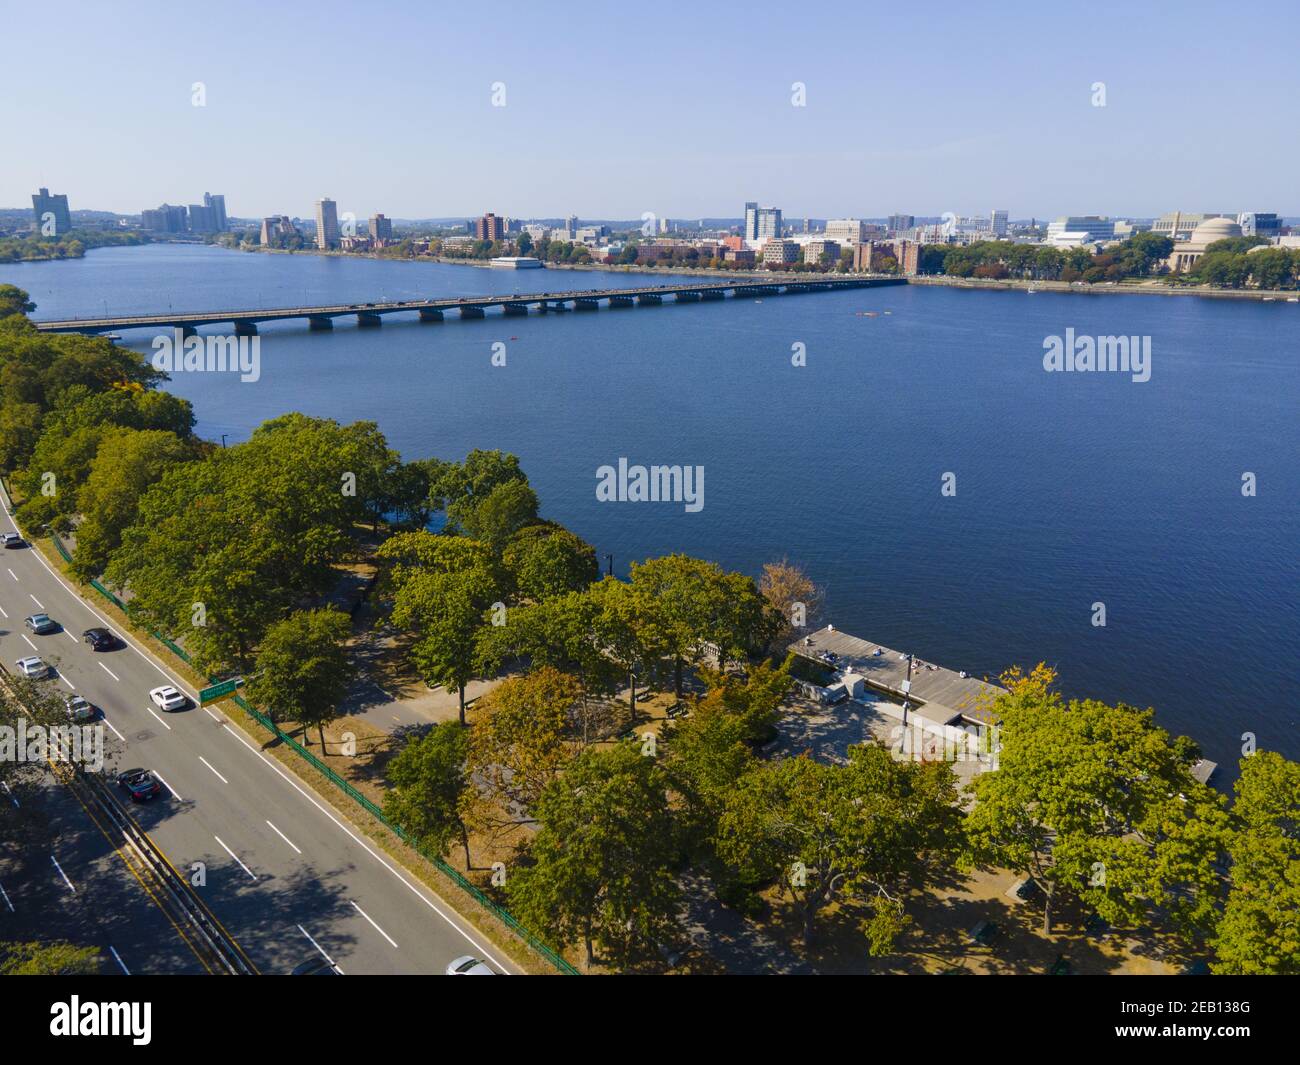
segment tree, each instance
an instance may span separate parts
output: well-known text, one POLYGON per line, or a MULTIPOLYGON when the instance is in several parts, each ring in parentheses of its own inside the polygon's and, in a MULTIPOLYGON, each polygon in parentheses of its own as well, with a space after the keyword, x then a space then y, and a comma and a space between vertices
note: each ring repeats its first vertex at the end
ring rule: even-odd
POLYGON ((528 526, 520 529, 509 538, 502 552, 502 561, 519 594, 526 599, 540 600, 574 591, 582 591, 599 578, 599 569, 594 548, 575 534, 560 526, 547 523, 528 526))
POLYGON ((526 526, 536 522, 538 514, 538 498, 532 488, 524 481, 516 480, 496 486, 480 499, 463 500, 453 506, 455 522, 467 535, 491 544, 496 550, 500 550, 511 536, 526 526))
POLYGON ((788 641, 798 635, 820 613, 824 600, 824 591, 815 584, 800 565, 783 558, 779 561, 765 564, 758 585, 759 591, 783 623, 775 636, 776 642, 788 641))
POLYGON ((977 777, 972 788, 976 801, 968 819, 972 856, 1031 875, 1045 892, 1044 933, 1049 935, 1058 891, 1068 892, 1111 924, 1133 926, 1158 913, 1168 913, 1179 928, 1199 937, 1212 927, 1218 890, 1216 865, 1220 864, 1227 835, 1221 797, 1191 777, 1190 766, 1197 756, 1194 744, 1173 741, 1152 723, 1153 712, 1122 705, 1112 707, 1092 700, 1066 702, 1050 688, 1056 674, 1041 664, 1027 675, 1015 669, 1002 676, 1008 691, 993 701, 992 710, 1001 719, 998 769, 977 777))
POLYGON ((322 753, 325 749, 324 725, 335 718, 338 706, 346 693, 350 673, 344 644, 350 634, 350 622, 346 613, 328 609, 296 611, 268 628, 257 653, 255 672, 246 685, 248 698, 265 707, 272 721, 289 720, 307 727, 313 724, 319 727, 322 753))
POLYGON ((0 319, 13 315, 24 315, 29 314, 36 309, 36 304, 31 301, 27 292, 11 284, 2 284, 0 288, 0 319))
POLYGON ((531 673, 506 679, 477 703, 475 725, 471 731, 468 760, 472 774, 488 788, 499 803, 531 812, 546 786, 553 781, 572 760, 577 750, 573 725, 573 710, 581 692, 576 678, 547 666, 531 673))
POLYGON ((650 954, 675 931, 681 894, 672 869, 676 858, 675 830, 666 792, 666 777, 653 758, 643 757, 634 744, 619 744, 608 751, 586 750, 565 773, 545 788, 535 808, 541 827, 529 850, 529 862, 511 876, 506 886, 511 907, 523 922, 557 943, 583 942, 588 964, 595 962, 597 942, 613 963, 625 963, 650 954))
POLYGON ((1300 765, 1272 752, 1259 752, 1243 758, 1231 814, 1232 831, 1229 846, 1232 862, 1229 892, 1213 943, 1216 957, 1211 970, 1221 974, 1300 975, 1300 765))
POLYGON ((385 815, 398 824, 426 850, 439 856, 445 855, 455 839, 462 844, 467 869, 472 868, 468 832, 461 813, 463 797, 469 784, 466 768, 469 749, 469 731, 457 722, 434 725, 424 736, 412 736, 388 767, 388 779, 392 787, 384 799, 385 815))
POLYGON ((27 942, 0 943, 0 975, 71 976, 96 975, 100 972, 98 948, 88 946, 82 947, 63 941, 27 942))
POLYGON ((716 852, 742 882, 777 881, 792 900, 801 921, 805 945, 811 944, 817 915, 837 897, 857 897, 865 903, 872 915, 862 923, 872 955, 887 954, 907 921, 902 902, 907 892, 924 886, 936 870, 954 856, 960 836, 960 815, 954 778, 947 763, 897 762, 885 747, 864 745, 850 748, 848 765, 815 762, 807 756, 763 763, 742 778, 728 794, 716 831, 716 852))

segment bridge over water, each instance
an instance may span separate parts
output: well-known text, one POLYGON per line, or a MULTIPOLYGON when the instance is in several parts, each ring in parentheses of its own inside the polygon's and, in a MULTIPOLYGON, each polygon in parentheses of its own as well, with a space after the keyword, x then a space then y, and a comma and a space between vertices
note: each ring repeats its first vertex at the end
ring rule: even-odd
POLYGON ((541 313, 597 310, 602 302, 611 307, 706 301, 745 296, 760 297, 903 284, 904 277, 838 277, 821 279, 772 279, 520 294, 279 308, 116 316, 37 321, 36 326, 41 332, 94 334, 132 329, 179 328, 188 334, 203 326, 232 323, 236 335, 256 335, 258 323, 305 318, 312 330, 332 329, 335 318, 355 316, 358 326, 378 326, 387 314, 416 313, 421 321, 438 322, 451 312, 463 318, 483 318, 488 309, 500 308, 505 315, 527 315, 532 308, 541 313))

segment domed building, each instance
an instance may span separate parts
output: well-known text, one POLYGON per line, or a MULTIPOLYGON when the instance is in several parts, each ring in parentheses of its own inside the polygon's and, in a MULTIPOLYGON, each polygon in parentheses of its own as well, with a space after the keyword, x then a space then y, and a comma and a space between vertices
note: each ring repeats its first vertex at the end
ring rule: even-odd
POLYGON ((1188 241, 1176 245, 1165 263, 1171 271, 1180 272, 1190 269, 1205 252, 1208 246, 1217 241, 1233 238, 1240 238, 1243 234, 1242 227, 1230 218, 1218 217, 1201 222, 1193 231, 1188 241))

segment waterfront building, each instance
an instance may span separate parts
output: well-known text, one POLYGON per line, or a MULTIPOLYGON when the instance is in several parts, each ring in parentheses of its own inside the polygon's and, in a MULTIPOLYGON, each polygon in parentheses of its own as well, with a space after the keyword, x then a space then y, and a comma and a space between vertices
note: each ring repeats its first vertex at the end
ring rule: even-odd
POLYGON ((328 249, 338 247, 340 237, 336 202, 327 197, 316 201, 316 244, 319 249, 328 249))
POLYGON ((753 265, 756 261, 756 254, 752 249, 746 248, 732 248, 728 247, 724 253, 724 261, 731 262, 743 265, 753 265))
POLYGON ((41 187, 37 194, 33 194, 32 199, 37 232, 43 231, 48 221, 53 223, 53 235, 60 236, 72 230, 67 194, 51 194, 47 187, 41 187))
POLYGON ((823 256, 827 257, 826 261, 833 266, 837 263, 840 256, 840 244, 835 240, 819 238, 805 242, 803 248, 803 263, 813 265, 819 265, 823 260, 823 256))
POLYGON ((1187 241, 1176 244, 1166 263, 1170 270, 1176 272, 1185 271, 1192 267, 1205 252, 1207 247, 1217 241, 1243 236, 1242 227, 1230 218, 1221 215, 1205 220, 1196 227, 1187 241))
POLYGON ((1006 210, 995 209, 991 211, 989 228, 992 234, 995 239, 1002 239, 1006 237, 1008 232, 1009 212, 1006 210))
POLYGON ((260 238, 261 245, 265 247, 272 247, 281 245, 288 238, 301 236, 300 232, 288 216, 280 215, 265 217, 262 222, 260 238))
POLYGON ((776 238, 767 240, 762 247, 762 261, 765 266, 782 266, 798 263, 800 254, 800 245, 795 241, 776 238))
POLYGON ((186 232, 188 223, 186 207, 176 205, 164 204, 155 209, 142 211, 142 229, 151 232, 165 234, 180 234, 186 232))
POLYGON ((369 217, 368 228, 369 236, 373 239, 386 241, 392 239, 392 221, 382 213, 378 213, 369 217))
POLYGON ((502 256, 492 258, 489 262, 490 266, 495 268, 516 269, 532 269, 541 268, 545 265, 538 258, 525 256, 502 256))
POLYGON ((916 221, 914 216, 906 214, 894 214, 889 216, 887 223, 887 229, 889 233, 896 236, 904 232, 915 228, 916 221))
POLYGON ((214 232, 226 232, 229 228, 224 194, 212 194, 204 192, 203 204, 213 212, 214 232))
POLYGON ((1047 243, 1055 247, 1073 247, 1112 240, 1115 235, 1115 221, 1103 216, 1061 216, 1047 226, 1047 243))

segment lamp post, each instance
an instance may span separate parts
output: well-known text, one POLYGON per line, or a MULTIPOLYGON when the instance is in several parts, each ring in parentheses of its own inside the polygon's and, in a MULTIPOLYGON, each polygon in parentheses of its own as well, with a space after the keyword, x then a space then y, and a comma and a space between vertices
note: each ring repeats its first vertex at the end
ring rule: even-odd
POLYGON ((912 671, 914 658, 913 654, 909 653, 906 655, 907 661, 907 675, 904 684, 904 688, 905 700, 903 706, 903 727, 906 728, 907 724, 908 711, 911 709, 910 698, 910 682, 912 671))
POLYGON ((612 578, 613 572, 613 557, 612 553, 607 553, 605 556, 607 563, 607 575, 612 578))

